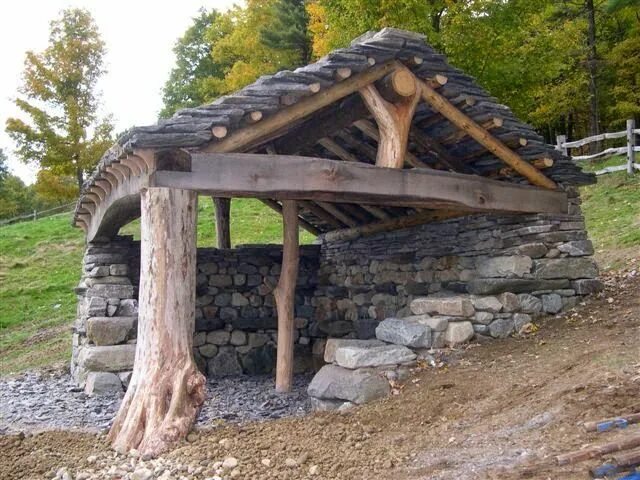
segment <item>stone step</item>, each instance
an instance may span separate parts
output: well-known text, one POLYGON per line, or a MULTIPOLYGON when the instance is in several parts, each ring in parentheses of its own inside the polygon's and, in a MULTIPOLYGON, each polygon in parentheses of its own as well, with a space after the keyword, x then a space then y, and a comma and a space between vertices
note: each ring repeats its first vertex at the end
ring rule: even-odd
POLYGON ((336 350, 335 357, 335 363, 340 366, 345 368, 352 369, 387 366, 404 364, 416 360, 416 354, 407 347, 399 345, 384 345, 382 346, 371 346, 367 347, 349 346, 340 347, 336 350))
POLYGON ((335 363, 335 353, 338 348, 349 346, 363 347, 380 346, 385 345, 385 343, 379 340, 373 339, 366 340, 335 338, 328 338, 326 342, 324 353, 324 361, 329 364, 335 363))
MULTIPOLYGON (((427 325, 420 322, 413 317, 413 319, 406 318, 402 319, 394 318, 389 318, 382 321, 376 328, 376 338, 385 342, 415 348, 429 348, 432 342, 431 335, 431 328, 427 325)), ((422 316, 418 316, 421 320, 422 316)))
POLYGON ((101 371, 116 372, 132 370, 134 362, 136 344, 123 344, 125 345, 105 346, 85 346, 81 348, 78 357, 78 366, 83 370, 88 372, 93 371, 101 371))
POLYGON ((390 392, 389 382, 372 369, 351 370, 335 365, 325 365, 318 372, 312 380, 307 390, 309 396, 323 400, 339 400, 356 404, 363 404, 373 400, 388 396, 390 392))
POLYGON ((411 312, 416 315, 423 314, 433 314, 462 317, 473 317, 475 310, 472 301, 467 295, 456 295, 452 293, 448 295, 442 294, 442 295, 427 297, 420 297, 413 300, 410 305, 411 312))

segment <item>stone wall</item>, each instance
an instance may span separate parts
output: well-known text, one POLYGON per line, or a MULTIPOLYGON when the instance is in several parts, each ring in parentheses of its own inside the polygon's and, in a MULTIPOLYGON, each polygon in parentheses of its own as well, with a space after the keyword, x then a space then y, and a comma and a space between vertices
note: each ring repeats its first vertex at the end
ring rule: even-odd
POLYGON ((592 257, 593 247, 588 239, 580 209, 580 200, 575 191, 570 191, 570 213, 562 215, 476 215, 378 234, 349 241, 326 242, 322 244, 319 284, 314 297, 315 314, 320 330, 332 336, 350 336, 356 338, 374 338, 376 325, 387 317, 412 315, 408 307, 414 298, 429 296, 449 296, 466 293, 478 296, 500 296, 507 305, 495 312, 479 311, 476 332, 496 336, 507 336, 514 328, 513 313, 532 315, 543 313, 553 314, 574 306, 581 296, 599 290, 597 267, 592 257), (488 328, 493 320, 502 320, 503 328, 488 328))
MULTIPOLYGON (((281 246, 275 245, 247 246, 229 250, 199 248, 197 256, 197 289, 195 317, 194 355, 203 372, 216 376, 244 373, 270 373, 275 364, 275 346, 277 338, 277 321, 272 291, 278 281, 282 252, 281 246)), ((109 242, 95 242, 89 245, 84 258, 83 277, 77 289, 78 299, 78 312, 73 339, 72 373, 80 385, 88 382, 90 390, 108 388, 120 381, 126 382, 133 364, 137 319, 137 286, 139 282, 139 243, 127 237, 119 237, 109 242)), ((319 246, 308 245, 300 247, 300 265, 296 295, 295 342, 296 367, 303 370, 310 368, 312 346, 309 331, 313 317, 312 299, 317 283, 319 246)))

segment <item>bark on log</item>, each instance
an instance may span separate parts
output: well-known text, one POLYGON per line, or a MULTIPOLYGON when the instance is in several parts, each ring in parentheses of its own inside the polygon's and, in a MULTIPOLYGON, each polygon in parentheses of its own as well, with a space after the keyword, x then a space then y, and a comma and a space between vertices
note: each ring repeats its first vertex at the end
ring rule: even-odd
POLYGON ((195 302, 197 193, 190 191, 161 188, 149 188, 141 191, 141 265, 138 330, 134 369, 130 384, 108 436, 109 440, 117 451, 123 453, 135 448, 145 457, 152 458, 168 450, 187 435, 205 398, 205 378, 198 370, 192 355, 195 302))
POLYGON ((274 291, 274 297, 276 302, 278 321, 276 379, 276 392, 291 392, 293 369, 295 288, 297 280, 299 261, 298 212, 296 201, 284 200, 282 204, 283 210, 283 253, 281 273, 278 283, 274 291))
POLYGON ((213 199, 215 210, 215 218, 217 241, 217 247, 220 249, 227 249, 231 248, 230 227, 230 205, 231 201, 229 198, 217 197, 213 197, 213 199))

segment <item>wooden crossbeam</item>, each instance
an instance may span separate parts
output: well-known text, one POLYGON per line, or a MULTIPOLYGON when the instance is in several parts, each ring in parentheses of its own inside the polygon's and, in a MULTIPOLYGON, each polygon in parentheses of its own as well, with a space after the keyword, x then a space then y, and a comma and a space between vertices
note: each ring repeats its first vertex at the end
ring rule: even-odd
MULTIPOLYGON (((318 235, 322 232, 301 217, 298 221, 300 226, 306 230, 314 235, 318 235)), ((275 211, 281 214, 283 213, 283 209, 281 204, 274 200, 270 199, 261 199, 261 202, 275 211)))
POLYGON ((425 83, 419 80, 421 96, 429 105, 462 130, 513 169, 526 178, 533 184, 549 189, 557 189, 557 185, 551 180, 505 145, 472 119, 458 109, 445 98, 425 83))
MULTIPOLYGON (((204 194, 221 196, 308 200, 323 202, 405 206, 420 208, 450 208, 492 211, 538 213, 566 213, 568 206, 566 193, 559 191, 549 191, 535 187, 495 181, 481 177, 426 169, 384 169, 359 162, 346 162, 309 157, 247 154, 193 154, 191 172, 157 171, 149 177, 149 185, 196 190, 204 194)), ((344 223, 349 224, 349 220, 340 218, 344 223)))

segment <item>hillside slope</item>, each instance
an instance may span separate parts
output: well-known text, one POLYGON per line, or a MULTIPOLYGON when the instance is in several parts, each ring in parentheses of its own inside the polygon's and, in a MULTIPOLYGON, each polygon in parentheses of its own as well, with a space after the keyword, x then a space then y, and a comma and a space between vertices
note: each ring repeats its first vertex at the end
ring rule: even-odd
MULTIPOLYGON (((75 315, 76 301, 73 289, 79 278, 83 244, 82 231, 70 227, 70 216, 66 214, 0 228, 0 359, 0 375, 67 360, 70 354, 69 326, 75 315)), ((590 234, 595 246, 601 267, 605 269, 622 266, 628 259, 640 255, 640 174, 630 178, 623 172, 600 176, 598 184, 583 188, 583 209, 590 234)), ((279 215, 256 200, 233 200, 232 205, 232 240, 234 244, 251 243, 281 243, 281 221, 279 215)), ((213 223, 213 207, 210 198, 201 197, 199 205, 198 246, 215 246, 215 229, 213 223)), ((139 235, 139 222, 134 222, 123 229, 123 233, 139 235)), ((620 164, 621 159, 614 159, 604 163, 591 164, 587 168, 596 170, 611 163, 620 164)), ((300 242, 309 243, 314 237, 303 231, 300 242)))

